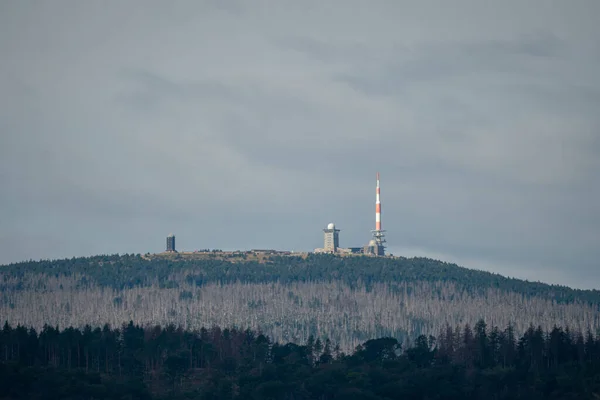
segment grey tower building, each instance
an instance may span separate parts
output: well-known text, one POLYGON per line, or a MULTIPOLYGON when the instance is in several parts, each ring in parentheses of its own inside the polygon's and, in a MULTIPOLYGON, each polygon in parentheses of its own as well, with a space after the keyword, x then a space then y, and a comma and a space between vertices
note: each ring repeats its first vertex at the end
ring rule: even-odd
POLYGON ((170 234, 166 239, 166 251, 169 252, 176 252, 175 241, 175 236, 172 234, 170 234))
POLYGON ((366 254, 378 256, 384 256, 385 254, 385 247, 380 243, 378 243, 376 239, 372 239, 364 249, 363 248, 363 253, 366 254))
POLYGON ((336 253, 339 247, 339 234, 340 230, 335 228, 335 223, 329 223, 326 229, 323 230, 324 234, 324 246, 323 250, 326 252, 336 253))

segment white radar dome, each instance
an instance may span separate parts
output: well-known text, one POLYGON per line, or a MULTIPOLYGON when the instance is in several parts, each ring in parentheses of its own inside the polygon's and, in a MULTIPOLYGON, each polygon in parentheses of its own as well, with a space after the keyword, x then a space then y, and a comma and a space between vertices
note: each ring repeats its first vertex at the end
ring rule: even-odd
POLYGON ((334 223, 330 223, 327 225, 327 229, 335 229, 335 225, 334 223))
POLYGON ((369 246, 371 247, 375 247, 377 246, 377 242, 376 241, 372 239, 372 240, 369 241, 369 246))

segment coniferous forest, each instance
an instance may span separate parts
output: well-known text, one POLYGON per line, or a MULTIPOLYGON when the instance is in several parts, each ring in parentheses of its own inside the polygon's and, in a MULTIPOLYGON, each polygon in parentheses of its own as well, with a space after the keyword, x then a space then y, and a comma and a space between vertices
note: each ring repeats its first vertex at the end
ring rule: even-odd
POLYGON ((7 399, 369 399, 592 399, 600 397, 600 337, 589 332, 584 334, 557 327, 548 332, 532 326, 520 337, 515 336, 513 327, 488 327, 482 319, 472 327, 468 325, 455 329, 449 327, 437 337, 420 335, 410 347, 390 337, 368 340, 346 355, 330 342, 310 337, 305 344, 280 344, 255 331, 214 328, 191 332, 172 326, 140 327, 130 322, 117 329, 92 327, 59 329, 46 325, 40 332, 20 326, 15 327, 5 324, 0 334, 0 398, 7 399))
POLYGON ((416 258, 335 257, 330 255, 270 256, 260 260, 247 253, 225 256, 218 252, 209 252, 196 258, 175 254, 167 256, 119 255, 19 263, 0 268, 0 317, 13 325, 19 324, 39 330, 45 325, 82 328, 87 324, 93 327, 119 326, 130 321, 143 326, 165 326, 172 324, 191 331, 213 326, 261 331, 277 342, 305 343, 310 336, 334 342, 347 353, 366 340, 378 337, 395 337, 404 342, 413 341, 421 334, 437 336, 446 326, 474 325, 481 318, 491 325, 513 326, 517 335, 522 335, 531 324, 550 330, 554 325, 595 332, 600 328, 600 292, 516 280, 433 260, 416 258))
POLYGON ((600 292, 519 280, 423 258, 334 257, 327 255, 285 256, 208 252, 197 258, 178 255, 118 255, 18 263, 0 267, 0 319, 5 322, 0 338, 0 399, 569 399, 600 398, 600 292))

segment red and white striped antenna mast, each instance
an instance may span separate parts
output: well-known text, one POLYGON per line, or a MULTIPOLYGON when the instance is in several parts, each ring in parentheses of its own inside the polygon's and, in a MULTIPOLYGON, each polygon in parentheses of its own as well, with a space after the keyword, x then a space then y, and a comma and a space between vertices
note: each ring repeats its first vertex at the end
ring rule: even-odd
POLYGON ((376 226, 375 230, 377 231, 381 231, 381 212, 380 191, 380 183, 379 172, 377 172, 376 179, 376 226))
POLYGON ((380 175, 378 171, 376 174, 376 207, 375 222, 376 220, 375 230, 372 231, 373 237, 377 246, 377 251, 376 249, 378 255, 384 255, 385 243, 386 243, 385 236, 385 232, 382 228, 381 213, 380 185, 380 175))

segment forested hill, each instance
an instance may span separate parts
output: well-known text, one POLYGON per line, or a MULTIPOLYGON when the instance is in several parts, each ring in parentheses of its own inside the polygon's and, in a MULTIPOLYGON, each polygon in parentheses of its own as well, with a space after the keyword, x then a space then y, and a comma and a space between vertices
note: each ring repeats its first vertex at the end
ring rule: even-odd
POLYGON ((284 284, 299 282, 323 282, 340 281, 352 287, 363 285, 369 290, 374 283, 387 283, 393 288, 395 284, 415 282, 451 282, 461 289, 474 294, 490 288, 521 294, 527 297, 541 297, 561 303, 582 302, 590 304, 600 304, 600 291, 572 289, 567 287, 504 277, 498 274, 464 268, 450 263, 424 258, 387 257, 383 258, 362 256, 342 257, 327 255, 310 254, 302 256, 269 256, 259 259, 247 253, 225 256, 217 251, 198 257, 188 257, 179 254, 146 256, 138 255, 107 255, 59 260, 31 261, 11 264, 0 267, 3 280, 0 284, 1 291, 25 289, 28 284, 40 285, 44 283, 33 279, 22 280, 26 276, 41 275, 80 277, 78 284, 82 289, 90 284, 117 289, 149 286, 157 283, 162 287, 178 287, 180 280, 173 277, 184 275, 187 283, 199 286, 209 283, 265 283, 276 282, 284 284))
POLYGON ((0 267, 0 316, 15 326, 19 324, 41 330, 45 324, 64 327, 102 326, 107 323, 114 327, 130 321, 145 326, 174 324, 190 331, 213 326, 246 328, 261 331, 280 342, 304 343, 310 335, 333 341, 346 351, 371 338, 389 336, 403 340, 413 340, 420 335, 437 335, 448 326, 474 325, 481 318, 490 324, 514 327, 516 333, 522 334, 533 324, 549 331, 555 326, 569 327, 582 332, 600 330, 600 293, 522 281, 424 258, 404 258, 357 256, 340 257, 310 254, 277 255, 261 253, 226 253, 214 251, 182 254, 113 255, 50 261, 26 262, 0 267))

